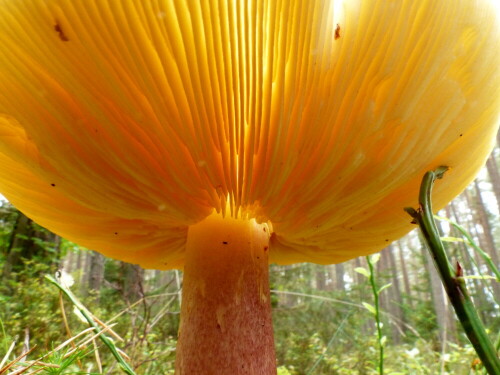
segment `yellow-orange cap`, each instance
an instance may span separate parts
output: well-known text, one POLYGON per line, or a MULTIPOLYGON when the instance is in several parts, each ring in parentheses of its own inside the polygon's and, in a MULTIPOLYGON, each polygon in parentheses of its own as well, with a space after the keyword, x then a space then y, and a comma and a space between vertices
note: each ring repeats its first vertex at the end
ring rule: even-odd
POLYGON ((403 207, 415 206, 420 180, 425 172, 442 164, 452 168, 435 189, 435 206, 439 209, 466 187, 485 160, 496 133, 500 109, 500 20, 494 0, 386 0, 152 1, 74 0, 0 0, 0 190, 12 203, 42 225, 71 240, 112 257, 154 268, 182 267, 187 228, 215 210, 233 216, 246 216, 272 224, 271 260, 280 263, 304 262, 333 263, 376 251, 413 228, 403 207))

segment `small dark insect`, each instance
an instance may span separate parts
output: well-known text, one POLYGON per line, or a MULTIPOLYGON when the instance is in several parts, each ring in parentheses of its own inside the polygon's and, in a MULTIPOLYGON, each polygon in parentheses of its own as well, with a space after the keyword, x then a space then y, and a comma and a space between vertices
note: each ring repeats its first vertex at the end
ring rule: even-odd
POLYGON ((51 186, 53 187, 57 186, 53 183, 51 183, 51 186))
POLYGON ((336 26, 334 39, 337 40, 341 37, 341 29, 339 24, 336 25, 336 26))
POLYGON ((54 26, 54 30, 58 33, 60 40, 65 41, 69 41, 68 37, 67 37, 58 22, 54 26))
POLYGON ((221 242, 226 245, 227 244, 229 243, 226 241, 221 242))

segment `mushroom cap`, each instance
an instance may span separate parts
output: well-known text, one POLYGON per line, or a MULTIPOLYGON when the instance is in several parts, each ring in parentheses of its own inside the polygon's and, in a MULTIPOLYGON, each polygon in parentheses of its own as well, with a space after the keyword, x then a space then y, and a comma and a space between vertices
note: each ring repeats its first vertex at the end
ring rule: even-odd
POLYGON ((443 164, 452 168, 435 187, 434 204, 439 209, 465 188, 483 164, 492 147, 500 111, 500 37, 498 7, 494 0, 286 1, 224 1, 0 0, 0 190, 14 205, 42 225, 72 241, 110 256, 149 268, 165 269, 183 266, 187 228, 216 211, 226 215, 254 218, 272 225, 270 260, 282 264, 297 262, 335 263, 377 251, 413 228, 405 206, 416 206, 420 180, 425 172, 443 164))

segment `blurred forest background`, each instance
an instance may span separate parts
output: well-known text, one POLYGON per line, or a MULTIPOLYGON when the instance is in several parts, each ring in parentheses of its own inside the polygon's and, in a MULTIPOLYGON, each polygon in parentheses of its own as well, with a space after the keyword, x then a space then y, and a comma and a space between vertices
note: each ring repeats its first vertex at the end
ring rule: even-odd
MULTIPOLYGON (((116 362, 98 340, 89 340, 92 332, 86 331, 77 339, 61 348, 57 346, 88 328, 70 301, 43 277, 61 270, 75 279, 71 289, 80 301, 110 329, 106 333, 127 356, 127 361, 137 374, 173 374, 182 280, 182 272, 145 270, 133 265, 108 259, 93 251, 80 248, 38 226, 4 200, 0 207, 0 374, 13 374, 41 356, 44 366, 25 369, 23 373, 60 374, 87 373, 122 374, 116 362)), ((377 374, 380 355, 374 315, 374 300, 366 258, 356 258, 346 263, 327 266, 304 264, 289 266, 271 265, 271 284, 279 375, 320 374, 377 374)), ((386 286, 380 295, 385 374, 481 374, 485 373, 455 318, 429 256, 420 239, 417 229, 384 249, 374 267, 374 276, 378 287, 386 286)), ((496 148, 479 176, 465 192, 439 213, 465 228, 475 244, 481 247, 499 268, 500 226, 500 150, 496 148)), ((462 234, 446 221, 439 221, 450 258, 463 267, 467 284, 479 313, 493 341, 497 342, 500 329, 500 285, 480 254, 462 234)))

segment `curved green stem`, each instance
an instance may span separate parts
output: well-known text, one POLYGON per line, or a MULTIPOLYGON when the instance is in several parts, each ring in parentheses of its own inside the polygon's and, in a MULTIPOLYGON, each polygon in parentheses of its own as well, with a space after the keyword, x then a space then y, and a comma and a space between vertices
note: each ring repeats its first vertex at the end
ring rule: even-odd
POLYGON ((404 208, 414 219, 414 222, 419 225, 435 263, 437 269, 443 283, 445 289, 466 334, 473 346, 486 369, 490 375, 500 375, 500 360, 494 347, 490 340, 478 315, 466 288, 464 279, 462 277, 462 269, 458 261, 454 270, 448 259, 442 242, 434 220, 431 202, 431 194, 433 185, 435 180, 442 178, 448 167, 439 167, 434 171, 430 171, 425 174, 421 185, 419 197, 419 203, 420 207, 416 210, 412 208, 404 208))
POLYGON ((384 374, 384 342, 382 330, 382 326, 380 316, 380 308, 379 299, 380 289, 378 289, 377 284, 375 278, 375 274, 374 265, 369 255, 366 258, 369 268, 369 280, 371 285, 374 298, 374 314, 376 322, 377 333, 379 348, 379 359, 378 366, 379 374, 382 375, 384 374))

